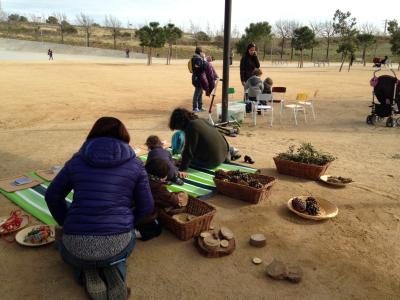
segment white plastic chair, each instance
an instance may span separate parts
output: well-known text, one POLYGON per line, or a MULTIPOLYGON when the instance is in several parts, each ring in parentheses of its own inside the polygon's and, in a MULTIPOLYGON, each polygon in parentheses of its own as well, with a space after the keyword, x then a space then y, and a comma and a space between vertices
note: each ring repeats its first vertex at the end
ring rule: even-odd
MULTIPOLYGON (((314 121, 316 119, 314 107, 314 101, 318 95, 319 93, 319 89, 315 90, 313 97, 310 99, 308 99, 308 97, 304 99, 300 97, 299 99, 295 99, 299 101, 297 103, 304 106, 305 108, 310 107, 312 112, 313 117, 314 121)), ((299 93, 298 95, 300 95, 299 93)))
POLYGON ((252 106, 253 124, 256 125, 257 114, 259 110, 263 116, 264 114, 269 112, 271 116, 270 119, 270 125, 272 128, 273 122, 273 99, 272 94, 258 94, 257 97, 257 101, 252 101, 252 106), (266 101, 266 104, 260 104, 260 101, 266 101))
POLYGON ((299 101, 306 101, 304 100, 308 99, 308 95, 305 93, 300 93, 296 95, 296 101, 298 101, 294 104, 288 104, 283 106, 285 110, 287 108, 292 110, 296 126, 298 125, 297 118, 297 114, 300 110, 301 111, 305 114, 304 115, 305 122, 307 122, 306 115, 306 110, 304 105, 299 104, 299 101))

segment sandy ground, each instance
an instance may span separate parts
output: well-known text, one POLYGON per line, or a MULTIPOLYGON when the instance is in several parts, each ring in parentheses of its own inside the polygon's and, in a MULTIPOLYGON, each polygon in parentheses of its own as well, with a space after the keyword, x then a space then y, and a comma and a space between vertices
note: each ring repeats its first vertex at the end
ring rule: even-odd
MULTIPOLYGON (((349 72, 338 73, 337 68, 309 68, 305 69, 264 67, 264 74, 273 78, 275 85, 287 86, 289 101, 298 92, 320 90, 320 96, 316 102, 317 120, 305 123, 301 119, 297 128, 286 113, 280 123, 277 117, 272 128, 267 125, 265 118, 260 118, 257 127, 253 127, 247 118, 239 137, 229 139, 233 145, 256 160, 256 166, 265 174, 276 176, 279 180, 267 202, 257 205, 248 205, 243 202, 218 195, 208 201, 218 209, 214 224, 228 226, 235 232, 238 247, 231 256, 219 259, 207 259, 198 254, 191 241, 182 242, 166 231, 157 239, 147 242, 139 242, 129 261, 127 281, 136 299, 400 299, 400 217, 399 198, 400 160, 392 157, 400 153, 399 128, 385 128, 383 124, 368 127, 365 122, 372 93, 368 83, 373 71, 359 67, 349 72), (357 182, 344 189, 332 189, 318 183, 277 174, 272 157, 292 144, 308 140, 319 148, 338 157, 327 173, 352 177, 357 182), (288 212, 285 205, 290 196, 308 194, 325 197, 339 206, 339 215, 334 219, 324 222, 313 222, 301 219, 288 212), (304 281, 297 285, 272 280, 265 276, 265 265, 253 266, 250 260, 255 256, 262 258, 265 264, 275 258, 304 269, 304 281), (248 245, 249 235, 259 232, 264 233, 269 243, 264 249, 252 248, 248 245)), ((167 126, 169 114, 177 106, 191 107, 192 89, 185 62, 169 66, 158 64, 149 67, 143 64, 130 64, 119 61, 89 62, 0 62, 0 178, 64 163, 79 148, 93 123, 100 116, 109 115, 118 117, 127 125, 134 145, 142 145, 149 134, 157 134, 166 139, 172 135, 167 126)), ((2 299, 85 299, 85 292, 74 282, 71 270, 61 260, 53 246, 36 249, 25 248, 0 241, 0 286, 2 299)), ((7 215, 16 206, 0 195, 0 215, 7 215)), ((238 65, 231 67, 231 85, 240 91, 238 65)), ((239 91, 234 98, 242 98, 239 91)))

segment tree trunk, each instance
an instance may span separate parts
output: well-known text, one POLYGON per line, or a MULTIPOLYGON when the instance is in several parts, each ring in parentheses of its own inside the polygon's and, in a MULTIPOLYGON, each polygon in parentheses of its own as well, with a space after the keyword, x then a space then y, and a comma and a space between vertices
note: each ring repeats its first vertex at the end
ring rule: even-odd
POLYGON ((300 68, 303 68, 303 49, 301 49, 301 63, 300 66, 301 64, 300 68))
POLYGON ((362 57, 363 63, 364 68, 366 65, 366 58, 365 60, 366 52, 366 47, 365 48, 364 46, 363 51, 362 57))
POLYGON ((330 39, 328 35, 327 42, 326 57, 326 61, 329 62, 329 53, 330 43, 330 39))
POLYGON ((114 28, 113 33, 113 43, 114 45, 113 44, 115 50, 116 48, 116 31, 114 28))
POLYGON ((280 57, 282 60, 283 56, 284 46, 285 38, 282 38, 281 53, 280 57))
POLYGON ((291 53, 290 60, 292 61, 293 60, 293 56, 294 50, 293 42, 292 40, 291 47, 291 53))
POLYGON ((342 55, 342 60, 341 65, 339 71, 340 72, 341 72, 345 59, 346 55, 347 57, 347 52, 343 52, 342 55))
POLYGON ((312 47, 311 50, 310 60, 313 61, 314 47, 312 47))
POLYGON ((263 46, 263 56, 262 61, 264 61, 266 54, 266 43, 264 43, 263 46))
POLYGON ((87 26, 86 31, 86 47, 89 47, 89 29, 87 26))
POLYGON ((64 36, 63 27, 60 23, 60 32, 61 44, 64 44, 64 36))
POLYGON ((147 65, 151 65, 151 59, 152 53, 152 49, 150 46, 148 49, 148 60, 147 65))

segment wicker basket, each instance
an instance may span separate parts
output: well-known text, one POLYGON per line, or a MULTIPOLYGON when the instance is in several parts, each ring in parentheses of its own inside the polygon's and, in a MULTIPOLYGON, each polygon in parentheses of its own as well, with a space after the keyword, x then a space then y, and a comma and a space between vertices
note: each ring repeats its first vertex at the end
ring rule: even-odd
POLYGON ((202 201, 195 198, 190 197, 187 207, 186 212, 193 215, 198 216, 187 222, 181 223, 176 220, 171 216, 167 214, 164 210, 160 209, 159 212, 159 219, 163 226, 172 232, 180 239, 185 241, 190 239, 198 235, 202 232, 208 230, 211 222, 217 210, 212 206, 202 201))
POLYGON ((329 161, 327 164, 320 166, 321 165, 307 164, 280 159, 277 157, 273 157, 277 169, 279 173, 297 177, 300 177, 315 180, 319 180, 320 176, 322 176, 326 171, 330 164, 329 161))
POLYGON ((263 175, 255 174, 249 174, 251 178, 259 180, 263 187, 259 189, 235 183, 229 182, 214 178, 214 181, 217 188, 218 192, 227 196, 234 198, 253 204, 257 204, 262 201, 267 199, 271 193, 271 189, 276 180, 275 178, 263 175))

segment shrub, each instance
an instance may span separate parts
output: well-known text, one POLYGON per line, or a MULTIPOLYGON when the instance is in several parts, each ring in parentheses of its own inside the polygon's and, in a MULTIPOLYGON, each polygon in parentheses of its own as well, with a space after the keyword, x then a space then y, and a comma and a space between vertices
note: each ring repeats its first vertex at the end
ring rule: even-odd
POLYGON ((296 150, 294 145, 289 146, 288 152, 279 153, 278 156, 279 159, 308 164, 325 165, 326 163, 334 161, 337 158, 330 154, 317 151, 311 143, 302 143, 296 150))

